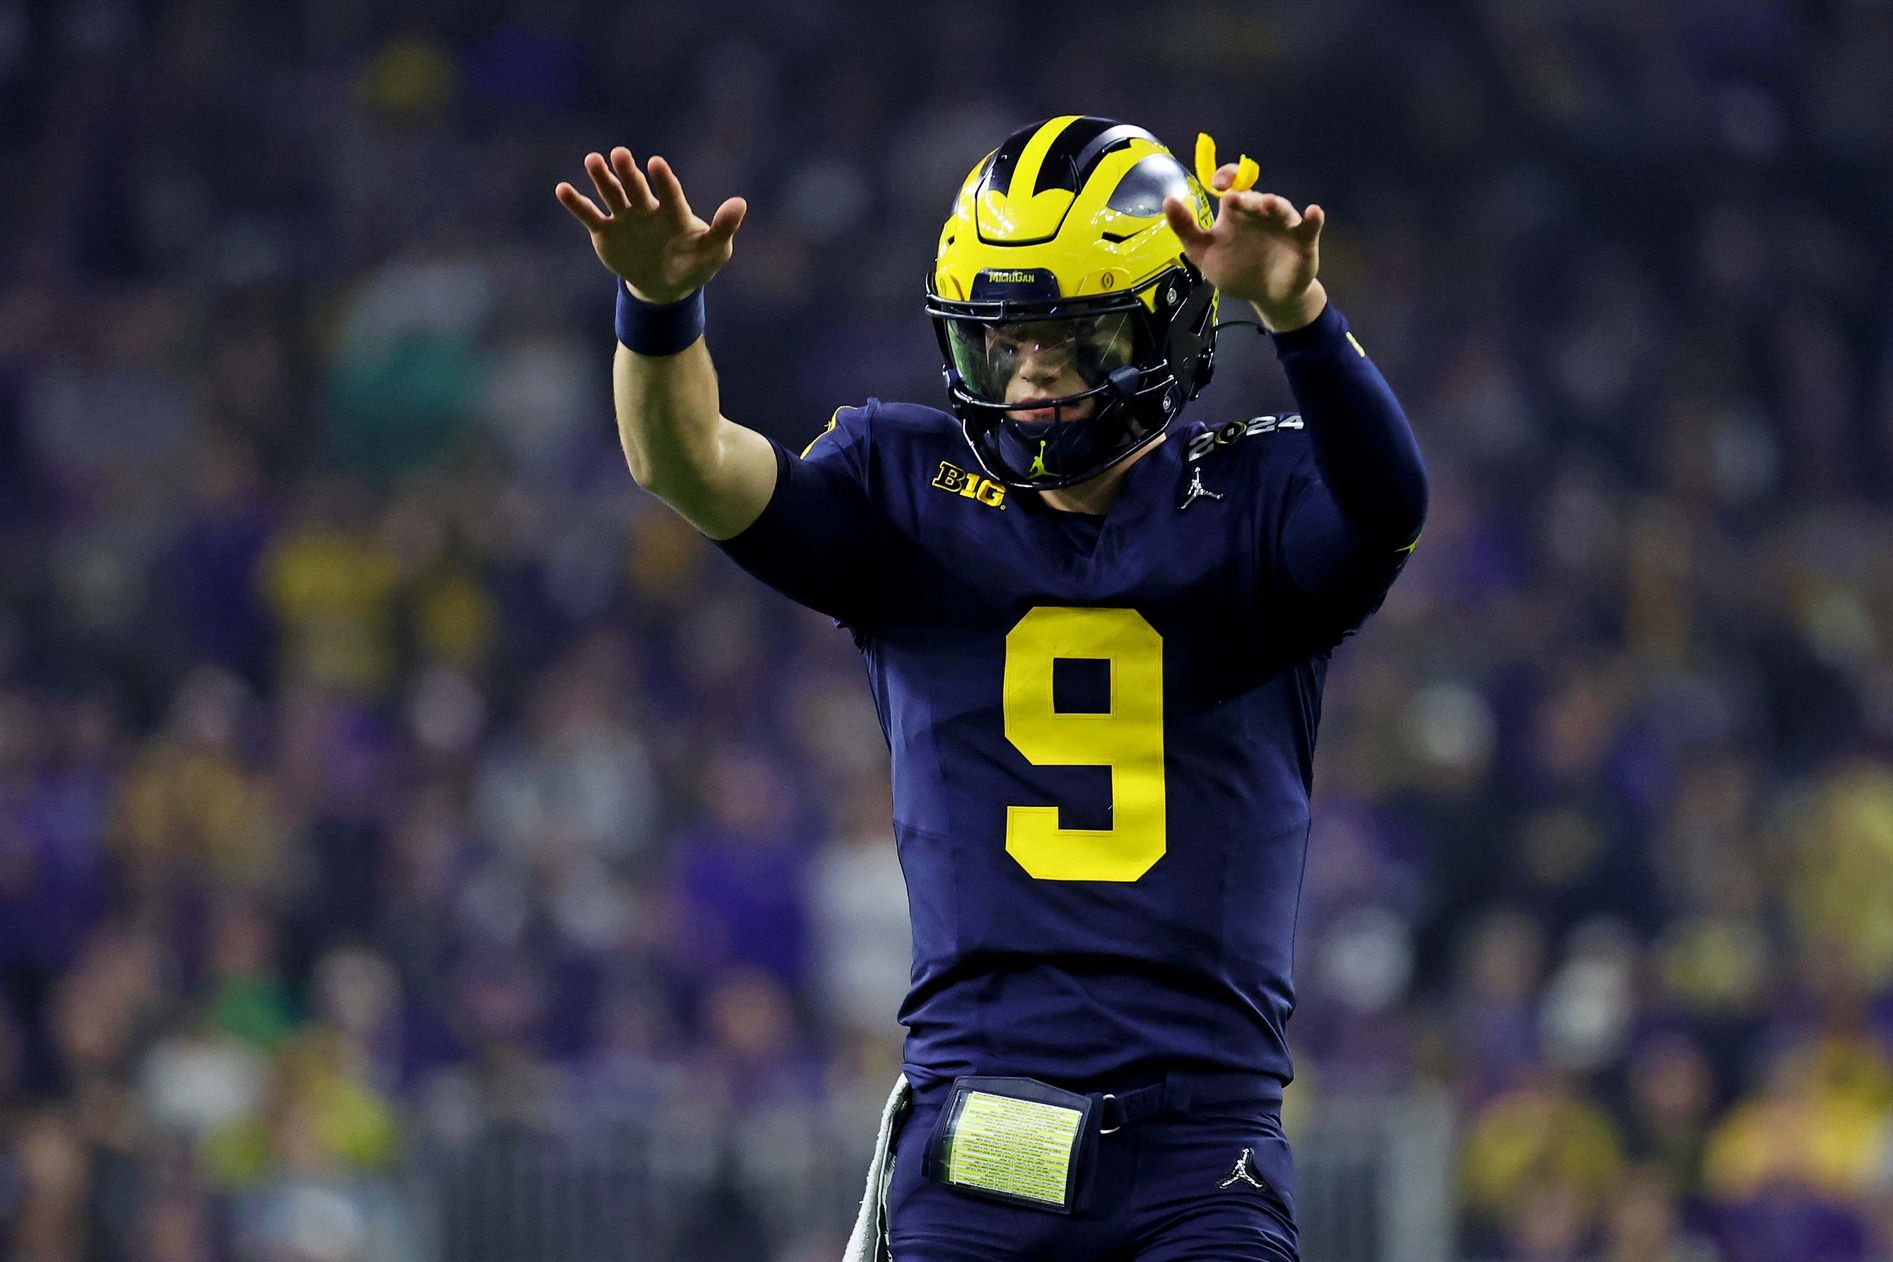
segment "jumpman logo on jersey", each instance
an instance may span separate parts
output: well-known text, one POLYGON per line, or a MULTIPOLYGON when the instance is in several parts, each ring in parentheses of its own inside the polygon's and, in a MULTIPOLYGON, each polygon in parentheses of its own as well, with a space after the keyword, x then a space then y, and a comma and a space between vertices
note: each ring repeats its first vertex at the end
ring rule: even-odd
POLYGON ((1029 477, 1051 476, 1044 462, 1045 449, 1049 440, 1041 440, 1038 451, 1033 458, 1032 464, 1028 471, 1029 477))
POLYGON ((1253 1167, 1252 1162, 1253 1150, 1245 1147, 1238 1158, 1230 1175, 1219 1183, 1219 1188, 1228 1188, 1238 1182, 1245 1182, 1259 1189, 1263 1189, 1264 1185, 1258 1180, 1252 1172, 1253 1167))
POLYGON ((1207 489, 1202 482, 1200 468, 1192 468, 1192 480, 1179 507, 1179 511, 1186 509, 1199 498, 1206 498, 1212 500, 1219 500, 1223 498, 1223 494, 1207 489))

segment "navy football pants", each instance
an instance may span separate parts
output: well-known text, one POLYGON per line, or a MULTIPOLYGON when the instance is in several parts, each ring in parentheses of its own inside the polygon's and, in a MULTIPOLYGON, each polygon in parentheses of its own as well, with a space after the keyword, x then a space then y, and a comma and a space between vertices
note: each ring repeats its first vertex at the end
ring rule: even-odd
POLYGON ((1297 1236, 1292 1207, 1292 1163, 1275 1104, 1257 1102, 1147 1119, 1100 1138, 1097 1163, 1078 1213, 1063 1215, 969 1196, 922 1176, 923 1150, 940 1113, 940 1104, 915 1105, 904 1120, 894 1143, 894 1166, 887 1196, 892 1262, 1240 1262, 1298 1262, 1297 1236), (1239 1162, 1253 1179, 1233 1178, 1239 1162))

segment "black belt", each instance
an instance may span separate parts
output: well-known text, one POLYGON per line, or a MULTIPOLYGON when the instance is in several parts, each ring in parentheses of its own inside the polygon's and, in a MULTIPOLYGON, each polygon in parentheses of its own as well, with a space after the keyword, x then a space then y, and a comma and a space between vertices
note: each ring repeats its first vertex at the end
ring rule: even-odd
MULTIPOLYGON (((1280 1105, 1283 1095, 1283 1083, 1271 1075, 1226 1071, 1174 1072, 1148 1085, 1102 1091, 1084 1091, 1098 1106, 1107 1132, 1154 1117, 1186 1113, 1194 1109, 1239 1104, 1280 1105)), ((938 1078, 908 1069, 914 1107, 940 1106, 950 1096, 953 1078, 938 1078)))
POLYGON ((955 1078, 926 1142, 922 1174, 963 1194, 1064 1214, 1079 1212, 1102 1137, 1148 1119, 1222 1105, 1244 1104, 1270 1108, 1280 1103, 1281 1082, 1261 1074, 1225 1073, 1169 1073, 1159 1082, 1114 1092, 1079 1093, 1030 1077, 977 1075, 955 1078))
POLYGON ((1118 1092, 1090 1093, 1100 1106, 1101 1134, 1109 1134, 1153 1117, 1189 1113, 1192 1109, 1242 1103, 1280 1105, 1283 1087, 1279 1080, 1266 1075, 1230 1072, 1212 1073, 1168 1073, 1161 1082, 1118 1092))

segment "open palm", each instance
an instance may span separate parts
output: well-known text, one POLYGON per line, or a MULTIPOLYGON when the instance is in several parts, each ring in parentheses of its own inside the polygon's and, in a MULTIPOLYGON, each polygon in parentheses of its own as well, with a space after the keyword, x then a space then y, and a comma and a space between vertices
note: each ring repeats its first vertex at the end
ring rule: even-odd
POLYGON ((707 283, 732 255, 732 239, 747 210, 746 202, 738 196, 723 201, 707 224, 691 210, 676 174, 662 156, 648 159, 648 180, 626 148, 617 147, 606 157, 595 152, 586 155, 585 165, 603 208, 568 183, 560 182, 554 192, 560 202, 589 231, 594 250, 603 264, 626 282, 637 297, 657 304, 677 301, 707 283))

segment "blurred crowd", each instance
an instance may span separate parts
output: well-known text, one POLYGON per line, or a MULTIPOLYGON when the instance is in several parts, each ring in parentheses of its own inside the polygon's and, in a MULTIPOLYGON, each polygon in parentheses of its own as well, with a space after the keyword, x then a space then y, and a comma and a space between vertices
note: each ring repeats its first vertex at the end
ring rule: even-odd
MULTIPOLYGON (((1330 672, 1300 938, 1295 1116, 1338 1094, 1448 1090, 1458 1110, 1461 1256, 1522 1262, 1857 1262, 1893 1257, 1893 223, 1893 3, 1881 0, 1203 2, 1175 12, 1074 2, 887 7, 827 0, 676 4, 0 0, 0 910, 0 1222, 6 1262, 413 1259, 427 1251, 402 1175, 424 1145, 495 1122, 552 1128, 682 1106, 710 1127, 777 1104, 882 1088, 896 1069, 907 935, 880 736, 848 637, 754 584, 627 478, 611 418, 610 282, 550 190, 610 144, 670 157, 702 210, 740 192, 752 210, 708 302, 726 414, 800 445, 838 405, 877 396, 939 402, 938 361, 919 301, 939 222, 964 171, 1018 124, 1061 111, 1136 119, 1186 153, 1198 129, 1261 160, 1264 187, 1329 210, 1322 275, 1414 418, 1433 479, 1432 517, 1407 575, 1330 672)), ((1293 406, 1266 344, 1234 329, 1196 415, 1220 420, 1293 406)))

